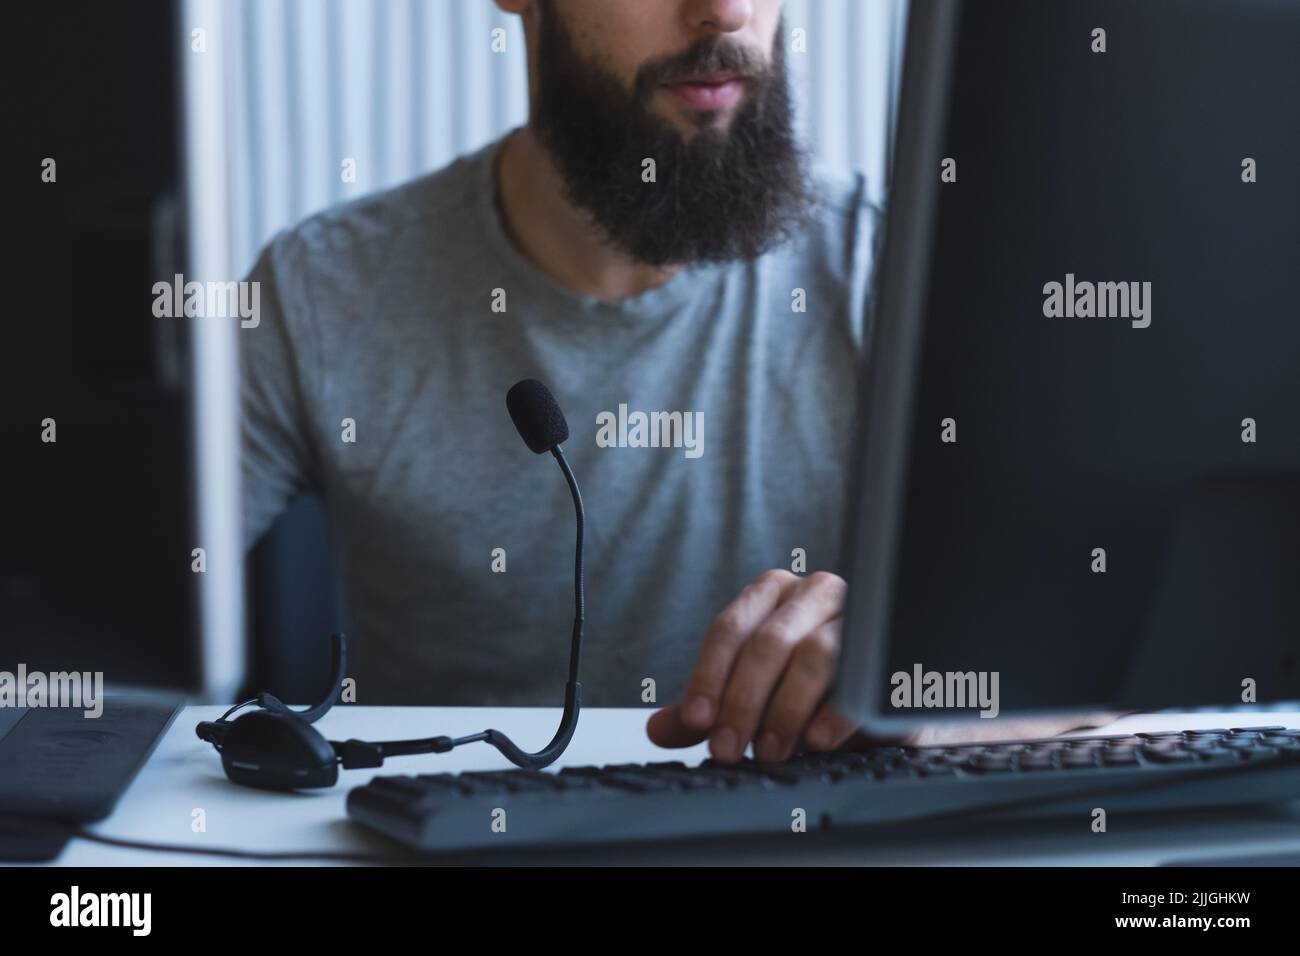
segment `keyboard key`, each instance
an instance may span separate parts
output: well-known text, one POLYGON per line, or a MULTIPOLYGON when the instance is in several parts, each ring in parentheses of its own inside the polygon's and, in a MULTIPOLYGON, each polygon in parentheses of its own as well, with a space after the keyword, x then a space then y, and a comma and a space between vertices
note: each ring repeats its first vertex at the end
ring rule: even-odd
POLYGON ((1055 769, 1055 763, 1050 754, 1022 754, 1018 761, 1018 765, 1021 770, 1032 771, 1050 770, 1055 769))
POLYGON ((1095 755, 1087 753, 1070 752, 1062 755, 1060 759, 1060 764, 1063 769, 1076 769, 1090 767, 1095 767, 1097 764, 1095 755))
POLYGON ((1142 747, 1137 748, 1137 752, 1144 754, 1159 752, 1175 752, 1180 750, 1181 741, 1167 740, 1155 740, 1147 742, 1142 747))
POLYGON ((1250 753, 1225 749, 1220 749, 1212 752, 1197 753, 1197 759, 1202 764, 1232 764, 1239 763, 1249 758, 1250 753))
POLYGON ((639 773, 623 771, 618 771, 604 774, 598 778, 600 783, 605 786, 628 790, 639 793, 674 790, 678 785, 671 780, 639 773))
POLYGON ((1010 756, 1006 756, 990 754, 983 754, 975 757, 961 766, 968 771, 979 773, 991 773, 1010 772, 1012 768, 1012 760, 1010 756))
POLYGON ((1127 749, 1116 751, 1108 751, 1101 756, 1103 765, 1110 767, 1127 766, 1140 766, 1135 750, 1127 749))
POLYGON ((668 774, 669 778, 682 790, 720 790, 724 791, 730 789, 727 781, 718 777, 699 773, 695 771, 684 771, 680 773, 668 774))
POLYGON ((1189 762, 1197 760, 1196 754, 1180 749, 1166 749, 1144 748, 1142 752, 1143 756, 1149 761, 1163 764, 1189 762))
POLYGON ((875 779, 882 780, 889 780, 893 781, 905 779, 915 779, 920 776, 920 772, 915 768, 905 765, 899 766, 892 766, 874 771, 875 779))
POLYGON ((954 776, 957 768, 953 765, 945 762, 946 763, 933 763, 920 767, 916 768, 918 774, 922 777, 931 777, 954 776))

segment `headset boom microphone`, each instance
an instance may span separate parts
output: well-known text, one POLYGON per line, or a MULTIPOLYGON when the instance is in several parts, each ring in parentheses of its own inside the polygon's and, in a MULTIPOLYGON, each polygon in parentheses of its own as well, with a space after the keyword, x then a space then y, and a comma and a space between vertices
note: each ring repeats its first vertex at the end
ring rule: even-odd
POLYGON ((554 737, 546 747, 536 753, 525 752, 501 732, 493 729, 457 738, 446 736, 397 741, 328 741, 310 725, 326 713, 339 696, 346 669, 346 641, 343 634, 333 635, 332 691, 319 704, 304 711, 293 711, 267 693, 231 708, 218 721, 204 721, 196 727, 197 736, 213 744, 221 754, 224 771, 233 782, 266 789, 285 790, 333 786, 340 769, 379 767, 387 757, 449 751, 460 745, 482 741, 491 744, 518 767, 534 770, 550 765, 564 752, 576 729, 581 703, 580 667, 585 609, 583 571, 584 513, 580 492, 560 445, 569 435, 567 423, 550 391, 538 380, 526 379, 513 386, 507 394, 507 410, 529 449, 538 454, 549 451, 559 463, 570 490, 576 512, 576 535, 574 589, 575 609, 563 716, 554 737), (254 704, 262 708, 230 721, 235 711, 254 704))
POLYGON ((537 455, 549 451, 559 464, 570 490, 575 510, 576 528, 574 579, 574 616, 564 710, 560 726, 551 742, 541 751, 531 754, 522 751, 501 732, 489 729, 483 737, 518 766, 531 769, 547 766, 564 752, 576 728, 581 702, 581 685, 579 678, 585 611, 583 547, 585 518, 581 493, 560 445, 570 437, 567 423, 551 391, 541 382, 534 379, 524 379, 512 386, 506 397, 507 409, 524 443, 537 455))

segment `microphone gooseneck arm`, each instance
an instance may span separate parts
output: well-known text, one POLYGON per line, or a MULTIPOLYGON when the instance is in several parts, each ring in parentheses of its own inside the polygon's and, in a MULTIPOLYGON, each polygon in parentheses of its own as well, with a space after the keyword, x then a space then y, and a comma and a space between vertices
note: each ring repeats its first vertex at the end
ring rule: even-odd
POLYGON ((569 669, 569 682, 576 683, 579 677, 585 616, 584 561, 584 531, 585 515, 581 494, 561 446, 557 444, 551 451, 559 464, 568 484, 574 504, 576 519, 575 566, 574 575, 574 597, 575 613, 572 633, 569 669))
POLYGON ((554 737, 542 750, 532 753, 523 750, 501 731, 493 729, 456 738, 444 736, 414 740, 374 742, 353 741, 332 742, 345 768, 378 767, 385 758, 392 756, 447 752, 458 746, 484 741, 495 747, 516 766, 531 770, 543 769, 559 758, 567 747, 576 729, 581 705, 582 688, 579 678, 585 616, 584 563, 584 508, 579 488, 560 445, 556 444, 550 449, 565 475, 572 497, 576 516, 576 536, 574 574, 574 596, 575 610, 563 715, 554 737))
POLYGON ((564 710, 560 725, 550 743, 540 751, 533 753, 524 752, 502 732, 492 729, 471 737, 454 740, 452 745, 482 739, 493 745, 515 765, 525 769, 540 769, 554 762, 566 749, 576 729, 581 703, 581 685, 579 678, 585 616, 584 563, 583 551, 585 514, 580 491, 561 446, 557 443, 551 450, 565 477, 571 493, 576 517, 576 531, 574 577, 574 617, 571 640, 568 679, 565 688, 564 710))

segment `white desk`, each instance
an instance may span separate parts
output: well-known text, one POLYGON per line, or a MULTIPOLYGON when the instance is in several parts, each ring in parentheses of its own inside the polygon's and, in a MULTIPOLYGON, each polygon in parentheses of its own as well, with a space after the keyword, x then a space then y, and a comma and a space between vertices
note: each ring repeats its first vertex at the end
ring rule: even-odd
MULTIPOLYGON (((687 846, 621 847, 492 855, 493 860, 541 863, 958 864, 1147 865, 1182 859, 1300 851, 1300 803, 1277 807, 1162 816, 1136 826, 1112 824, 1106 834, 1093 834, 1083 825, 1077 835, 1063 834, 1060 826, 1020 823, 994 829, 987 822, 941 838, 870 838, 841 832, 778 835, 741 841, 693 841, 687 846)), ((193 734, 197 721, 218 718, 224 707, 189 707, 177 719, 112 816, 95 828, 103 834, 143 841, 261 850, 393 852, 393 845, 345 819, 344 802, 347 791, 378 773, 431 773, 504 768, 509 765, 492 747, 476 743, 443 755, 396 758, 378 770, 344 771, 339 785, 331 790, 285 795, 238 787, 225 780, 216 752, 193 734), (192 831, 193 811, 206 811, 206 833, 192 831)), ((340 705, 317 725, 328 738, 395 739, 445 734, 464 735, 495 726, 526 748, 539 748, 550 739, 558 722, 559 708, 383 708, 340 705)), ((576 735, 559 766, 678 759, 694 764, 707 756, 706 746, 671 752, 654 747, 644 735, 649 709, 584 709, 576 735)), ((1136 715, 1091 733, 1278 724, 1300 728, 1300 712, 1248 714, 1136 715)), ((179 865, 227 865, 241 861, 193 855, 147 852, 73 841, 56 862, 84 866, 179 865)))

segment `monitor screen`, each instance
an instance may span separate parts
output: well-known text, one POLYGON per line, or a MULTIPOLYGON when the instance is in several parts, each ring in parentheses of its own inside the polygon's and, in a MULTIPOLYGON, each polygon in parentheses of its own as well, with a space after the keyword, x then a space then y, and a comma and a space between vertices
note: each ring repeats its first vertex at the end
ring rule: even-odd
MULTIPOLYGON (((925 306, 908 315, 888 286, 909 281, 906 269, 882 273, 867 402, 891 404, 904 439, 892 490, 863 471, 848 549, 852 568, 846 662, 859 669, 845 694, 864 717, 905 720, 1096 707, 1250 703, 1300 696, 1300 335, 1294 286, 1300 243, 1300 191, 1292 165, 1300 150, 1300 115, 1287 103, 1300 84, 1300 5, 1282 2, 1029 3, 964 4, 956 34, 944 133, 908 156, 925 167, 914 183, 894 174, 887 246, 905 218, 935 202, 925 306), (862 608, 866 564, 888 578, 886 607, 862 608), (873 532, 890 524, 862 515, 894 508, 891 533, 873 532), (916 322, 911 349, 893 325, 916 322)), ((889 453, 888 427, 855 436, 867 459, 889 453)), ((917 128, 904 86, 899 149, 917 128)))

